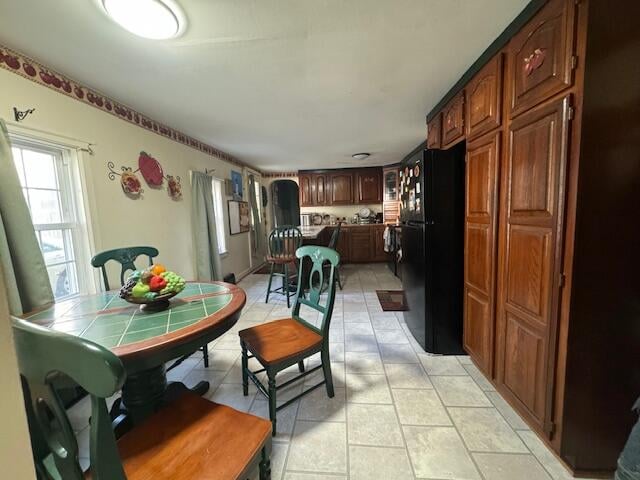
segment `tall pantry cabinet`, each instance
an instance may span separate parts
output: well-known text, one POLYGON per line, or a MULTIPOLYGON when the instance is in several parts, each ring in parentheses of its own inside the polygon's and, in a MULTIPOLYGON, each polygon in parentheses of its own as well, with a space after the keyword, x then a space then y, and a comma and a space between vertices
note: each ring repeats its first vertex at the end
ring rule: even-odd
POLYGON ((637 210, 640 200, 640 41, 636 20, 640 17, 640 1, 601 2, 594 0, 534 0, 428 116, 428 144, 445 148, 464 140, 467 144, 465 234, 464 345, 474 362, 494 383, 497 389, 576 474, 594 475, 612 471, 635 418, 630 409, 640 392, 640 227, 637 210))

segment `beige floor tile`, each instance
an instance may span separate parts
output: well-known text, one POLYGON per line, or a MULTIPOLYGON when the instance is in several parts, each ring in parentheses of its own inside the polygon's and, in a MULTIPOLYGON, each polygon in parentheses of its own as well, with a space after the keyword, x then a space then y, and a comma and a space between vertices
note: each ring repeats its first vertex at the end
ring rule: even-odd
POLYGON ((371 315, 371 323, 375 331, 386 330, 400 330, 401 328, 399 323, 393 313, 376 313, 371 315))
POLYGON ((386 374, 391 388, 432 389, 433 386, 428 378, 420 364, 386 364, 385 367, 386 374))
POLYGON ((341 475, 328 475, 307 473, 289 472, 285 472, 284 480, 346 480, 346 477, 341 475))
MULTIPOLYGON (((345 379, 345 366, 343 362, 335 362, 331 361, 331 366, 334 388, 346 388, 345 379)), ((304 378, 304 384, 305 388, 316 384, 324 379, 324 374, 323 369, 320 369, 305 377, 304 378)), ((320 364, 319 357, 318 359, 307 363, 306 368, 309 369, 314 367, 320 364)), ((326 387, 319 387, 323 389, 326 387)))
POLYGON ((401 423, 407 425, 446 426, 452 425, 451 421, 435 390, 394 390, 392 392, 399 418, 401 423))
POLYGON ((323 421, 346 421, 345 407, 346 403, 346 392, 345 388, 334 388, 335 397, 331 398, 328 397, 324 386, 316 389, 303 397, 300 401, 300 405, 297 418, 300 420, 323 421))
POLYGON ((351 323, 355 323, 359 322, 370 323, 370 316, 368 312, 364 311, 364 305, 361 306, 361 311, 351 311, 347 312, 345 309, 344 320, 344 324, 351 323))
POLYGON ((344 323, 344 331, 345 335, 374 335, 373 328, 370 323, 366 322, 357 322, 353 323, 344 323))
POLYGON ((210 390, 213 390, 219 386, 223 381, 226 375, 225 372, 209 370, 199 369, 193 369, 190 373, 183 378, 182 381, 187 387, 192 388, 201 381, 206 381, 210 383, 210 390))
POLYGON ((289 445, 288 443, 283 443, 275 442, 272 444, 271 463, 271 480, 282 480, 284 473, 284 468, 288 451, 289 445))
POLYGON ((286 469, 291 470, 324 473, 330 473, 347 474, 347 456, 346 427, 345 423, 329 422, 312 422, 299 420, 296 423, 292 439, 286 469))
POLYGON ((526 423, 500 394, 494 391, 495 392, 485 392, 485 394, 500 412, 511 427, 517 430, 528 430, 530 429, 526 423))
POLYGON ((376 337, 379 344, 409 344, 409 341, 403 330, 377 330, 376 333, 376 337))
MULTIPOLYGON (((290 438, 293 431, 297 413, 299 406, 299 402, 294 402, 294 403, 281 410, 277 411, 276 418, 276 437, 272 438, 275 440, 288 441, 290 438)), ((269 416, 268 401, 261 396, 256 398, 249 411, 248 412, 269 420, 269 416)))
POLYGON ((346 374, 347 394, 347 402, 352 403, 390 404, 392 403, 391 395, 385 375, 376 375, 368 374, 364 375, 356 374, 346 374))
POLYGON ((226 384, 222 383, 213 393, 209 392, 206 397, 217 403, 227 405, 241 411, 248 411, 257 393, 255 386, 249 384, 249 395, 245 397, 242 391, 242 385, 238 384, 226 384))
POLYGON ((420 354, 419 358, 429 376, 440 375, 468 375, 467 372, 459 362, 455 356, 441 356, 426 354, 420 354))
POLYGON ((528 453, 528 449, 518 436, 495 408, 464 408, 454 407, 448 409, 450 415, 453 420, 467 447, 470 451, 483 452, 512 453, 528 453))
POLYGON ((393 344, 379 344, 379 350, 384 363, 419 363, 419 359, 411 345, 393 344))
POLYGON ((569 480, 574 478, 571 474, 537 436, 533 431, 517 431, 518 434, 533 454, 543 466, 550 474, 554 480, 569 480))
POLYGON ((404 448, 400 449, 369 447, 361 446, 349 446, 349 466, 350 480, 370 480, 374 479, 395 480, 413 480, 414 478, 407 452, 404 448))
POLYGON ((492 384, 478 368, 473 364, 462 365, 465 369, 483 391, 488 392, 495 391, 495 388, 492 384))
POLYGON ((408 451, 417 478, 456 480, 481 480, 471 458, 454 427, 435 427, 405 426, 403 429, 408 451))
POLYGON ((492 406, 492 404, 472 379, 468 376, 434 376, 430 379, 438 392, 443 402, 447 406, 486 407, 492 406))
POLYGON ((517 479, 536 480, 552 480, 533 455, 521 455, 486 453, 476 453, 473 456, 481 472, 486 480, 513 480, 517 479))
POLYGON ((371 353, 365 352, 346 352, 345 357, 346 373, 367 374, 383 374, 385 373, 380 355, 375 352, 371 353))
POLYGON ((394 407, 391 405, 370 405, 348 404, 347 411, 348 441, 350 445, 366 445, 379 446, 402 447, 404 446, 402 435, 394 407))
POLYGON ((374 335, 345 335, 345 342, 344 346, 346 352, 379 352, 378 345, 376 339, 374 335))

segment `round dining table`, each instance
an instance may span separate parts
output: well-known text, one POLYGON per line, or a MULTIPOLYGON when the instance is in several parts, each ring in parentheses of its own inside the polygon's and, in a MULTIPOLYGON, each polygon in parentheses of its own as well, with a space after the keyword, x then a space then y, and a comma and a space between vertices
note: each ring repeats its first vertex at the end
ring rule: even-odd
MULTIPOLYGON (((171 300, 168 308, 162 311, 149 311, 120 299, 118 290, 76 297, 57 302, 22 317, 27 320, 50 329, 85 338, 109 349, 121 359, 127 374, 123 388, 121 401, 127 422, 137 424, 187 389, 181 382, 167 382, 165 363, 192 353, 227 332, 237 321, 246 302, 245 292, 235 285, 221 282, 188 282, 183 291, 171 300)), ((201 382, 194 390, 203 395, 209 387, 208 382, 201 382)))

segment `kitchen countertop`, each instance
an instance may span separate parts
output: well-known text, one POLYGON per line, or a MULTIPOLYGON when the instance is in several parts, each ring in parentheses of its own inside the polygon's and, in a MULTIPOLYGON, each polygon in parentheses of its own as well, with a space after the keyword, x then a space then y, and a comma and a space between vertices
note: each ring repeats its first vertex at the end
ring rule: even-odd
MULTIPOLYGON (((313 225, 311 226, 302 226, 298 227, 303 235, 303 240, 312 240, 317 239, 322 232, 326 228, 333 228, 338 225, 313 225)), ((357 228, 375 226, 386 226, 382 223, 362 224, 353 224, 343 223, 341 228, 357 228)))

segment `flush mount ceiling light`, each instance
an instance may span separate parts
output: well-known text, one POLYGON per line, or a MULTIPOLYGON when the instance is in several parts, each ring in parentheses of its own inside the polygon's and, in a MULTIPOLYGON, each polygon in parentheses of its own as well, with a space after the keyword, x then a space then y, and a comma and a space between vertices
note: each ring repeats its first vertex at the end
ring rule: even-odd
POLYGON ((364 153, 357 153, 352 155, 353 158, 357 160, 363 160, 369 157, 371 155, 368 153, 364 153))
POLYGON ((110 18, 122 27, 132 33, 141 37, 158 40, 174 38, 180 35, 184 30, 186 19, 177 4, 172 0, 100 0, 105 11, 110 18))

